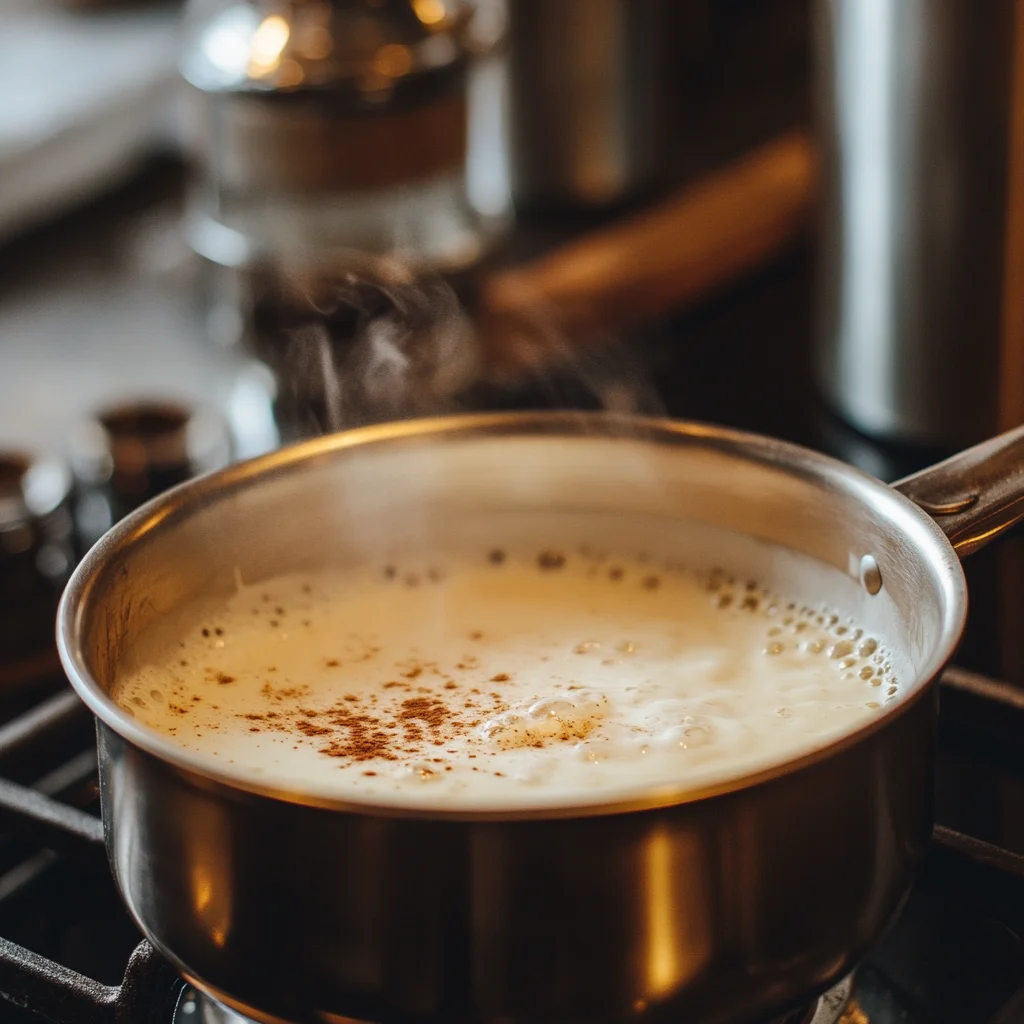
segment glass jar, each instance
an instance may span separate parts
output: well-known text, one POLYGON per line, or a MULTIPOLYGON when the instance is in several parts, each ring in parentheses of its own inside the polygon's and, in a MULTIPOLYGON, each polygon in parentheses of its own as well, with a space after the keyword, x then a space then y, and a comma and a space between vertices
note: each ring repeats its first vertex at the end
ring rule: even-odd
POLYGON ((191 122, 197 167, 189 217, 190 235, 195 250, 221 265, 238 266, 265 258, 296 257, 305 262, 338 249, 397 257, 444 272, 475 263, 505 225, 508 208, 477 209, 467 176, 472 7, 463 0, 193 0, 186 9, 182 73, 194 89, 191 122))

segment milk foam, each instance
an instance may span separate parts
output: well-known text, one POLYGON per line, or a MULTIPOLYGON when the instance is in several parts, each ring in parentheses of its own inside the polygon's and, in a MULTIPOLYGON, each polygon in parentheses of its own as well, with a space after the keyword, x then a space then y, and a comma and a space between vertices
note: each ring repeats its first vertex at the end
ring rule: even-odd
POLYGON ((835 613, 767 592, 753 582, 587 549, 533 550, 466 550, 437 561, 379 565, 333 574, 283 577, 240 591, 199 622, 195 612, 143 637, 119 673, 114 692, 118 704, 141 722, 224 768, 303 792, 411 806, 501 808, 590 804, 662 787, 701 787, 799 756, 856 729, 900 696, 901 687, 881 641, 835 613))

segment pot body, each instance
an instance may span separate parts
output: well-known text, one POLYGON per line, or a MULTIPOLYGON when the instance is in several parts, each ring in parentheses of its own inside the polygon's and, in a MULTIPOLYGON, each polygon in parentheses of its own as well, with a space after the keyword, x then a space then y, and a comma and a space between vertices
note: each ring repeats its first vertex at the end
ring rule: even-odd
POLYGON ((855 470, 794 446, 706 427, 565 414, 513 414, 370 427, 285 450, 177 489, 124 521, 93 550, 66 591, 59 627, 62 656, 76 688, 98 716, 103 813, 112 868, 130 911, 146 935, 200 988, 258 1020, 491 1021, 680 1019, 737 1024, 786 1011, 826 989, 852 967, 897 910, 930 835, 936 676, 958 640, 967 607, 956 553, 937 526, 909 500, 855 470), (803 758, 699 793, 679 788, 617 804, 503 813, 405 810, 286 792, 203 762, 129 718, 108 696, 119 658, 142 630, 184 603, 232 589, 236 571, 249 580, 382 554, 392 537, 416 531, 423 544, 457 513, 474 517, 541 508, 666 517, 684 533, 712 526, 774 552, 779 545, 814 561, 832 582, 822 598, 886 640, 903 665, 904 694, 860 732, 803 758))
POLYGON ((149 938, 200 987, 258 1020, 315 1021, 334 1015, 367 1020, 695 1020, 714 1022, 759 1020, 814 996, 851 969, 898 908, 931 832, 934 702, 930 690, 911 710, 862 742, 799 772, 724 796, 633 813, 535 821, 424 821, 307 807, 234 790, 175 768, 128 743, 107 726, 99 727, 103 808, 112 866, 128 907, 149 938))

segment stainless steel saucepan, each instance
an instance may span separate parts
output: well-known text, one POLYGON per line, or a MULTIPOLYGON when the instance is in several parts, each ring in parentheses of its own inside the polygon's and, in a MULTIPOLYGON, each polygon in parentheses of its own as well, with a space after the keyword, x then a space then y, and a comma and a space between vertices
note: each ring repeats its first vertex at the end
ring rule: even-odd
POLYGON ((1024 515, 1024 428, 973 449, 892 488, 834 460, 775 440, 694 424, 544 413, 469 416, 367 428, 296 446, 203 478, 166 494, 119 524, 86 557, 67 588, 59 614, 59 650, 73 685, 97 716, 103 814, 111 865, 128 907, 143 932, 197 987, 260 1021, 607 1021, 633 1019, 742 1023, 769 1018, 819 994, 854 966, 898 909, 931 833, 937 676, 956 646, 966 617, 967 593, 959 561, 1024 515), (905 670, 904 693, 857 732, 826 748, 766 771, 698 791, 681 784, 616 804, 500 813, 397 810, 352 800, 314 798, 211 765, 123 713, 108 695, 116 665, 141 630, 188 601, 233 590, 236 570, 247 579, 375 557, 391 531, 417 529, 429 543, 431 525, 455 514, 484 516, 498 509, 505 516, 541 510, 608 511, 725 528, 811 557, 836 584, 827 600, 884 632, 905 670))

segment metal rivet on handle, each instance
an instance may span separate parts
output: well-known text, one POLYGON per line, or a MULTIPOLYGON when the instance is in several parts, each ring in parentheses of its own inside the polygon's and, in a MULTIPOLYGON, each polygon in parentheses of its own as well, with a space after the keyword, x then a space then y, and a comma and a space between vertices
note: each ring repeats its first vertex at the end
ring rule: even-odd
POLYGON ((882 586, 882 579, 880 570, 874 556, 866 555, 860 559, 860 581, 869 594, 874 595, 878 593, 882 586))

